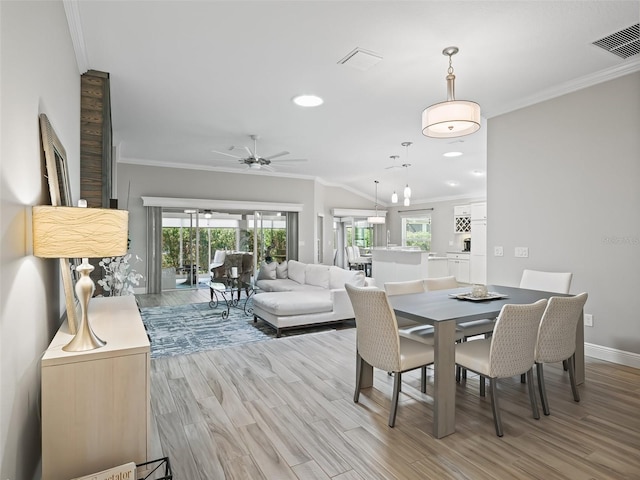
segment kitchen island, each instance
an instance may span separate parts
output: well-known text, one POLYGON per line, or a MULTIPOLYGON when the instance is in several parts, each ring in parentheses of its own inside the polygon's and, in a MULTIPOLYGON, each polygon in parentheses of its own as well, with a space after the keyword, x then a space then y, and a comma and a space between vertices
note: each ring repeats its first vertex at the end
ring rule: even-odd
POLYGON ((447 258, 434 255, 427 251, 402 247, 394 247, 388 248, 380 247, 372 249, 372 264, 373 276, 376 286, 383 289, 385 282, 403 281, 448 276, 448 271, 447 258))

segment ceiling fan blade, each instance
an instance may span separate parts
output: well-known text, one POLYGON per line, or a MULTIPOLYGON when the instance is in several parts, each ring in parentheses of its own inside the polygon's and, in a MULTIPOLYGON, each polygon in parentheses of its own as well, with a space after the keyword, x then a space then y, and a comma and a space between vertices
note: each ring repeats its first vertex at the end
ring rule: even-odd
POLYGON ((255 156, 254 152, 252 152, 250 148, 246 146, 244 146, 244 149, 248 152, 249 156, 249 157, 254 158, 255 158, 255 156))
POLYGON ((385 167, 385 169, 389 169, 400 168, 402 167, 399 165, 393 165, 391 166, 385 167))
POLYGON ((266 157, 262 157, 268 160, 274 159, 274 158, 286 155, 287 155, 291 152, 286 151, 282 151, 282 152, 272 155, 266 157))
POLYGON ((280 163, 287 162, 298 163, 302 162, 306 162, 309 160, 307 159, 280 159, 278 160, 272 160, 272 162, 280 164, 280 163))
POLYGON ((228 156, 237 159, 241 159, 242 157, 224 152, 213 150, 212 151, 212 152, 218 154, 228 156))
POLYGON ((275 170, 272 166, 268 165, 263 165, 262 164, 261 169, 267 171, 274 172, 275 170))

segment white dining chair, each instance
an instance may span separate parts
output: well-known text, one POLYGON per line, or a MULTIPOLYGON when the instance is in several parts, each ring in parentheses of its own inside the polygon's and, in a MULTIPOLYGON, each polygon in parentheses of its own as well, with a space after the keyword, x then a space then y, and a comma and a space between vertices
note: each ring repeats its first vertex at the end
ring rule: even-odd
POLYGON ((421 392, 426 393, 426 365, 432 364, 434 360, 434 350, 431 346, 399 336, 395 314, 389 303, 386 292, 377 288, 365 287, 356 287, 347 283, 345 287, 350 299, 355 315, 357 343, 356 385, 354 396, 354 402, 358 403, 361 385, 363 362, 366 362, 372 366, 394 374, 394 384, 388 425, 394 428, 402 378, 402 373, 419 368, 422 369, 423 379, 421 383, 421 392))
POLYGON ((495 429, 497 436, 502 437, 503 433, 498 401, 497 379, 524 374, 528 377, 529 398, 534 419, 540 419, 536 401, 533 383, 533 369, 538 328, 548 300, 543 299, 531 304, 518 305, 510 304, 504 305, 496 321, 492 336, 487 339, 477 340, 456 344, 455 361, 458 366, 473 371, 480 375, 480 395, 485 396, 484 381, 485 377, 490 379, 491 402, 495 429))
POLYGON ((572 277, 572 273, 568 272, 550 272, 525 269, 523 272, 520 283, 520 288, 566 294, 569 293, 572 277))
POLYGON ((539 326, 535 354, 536 371, 540 396, 544 414, 549 416, 550 412, 545 386, 543 368, 544 363, 567 362, 570 382, 574 400, 579 403, 580 399, 575 379, 575 368, 573 356, 576 348, 576 329, 588 296, 587 292, 571 297, 550 297, 539 326))

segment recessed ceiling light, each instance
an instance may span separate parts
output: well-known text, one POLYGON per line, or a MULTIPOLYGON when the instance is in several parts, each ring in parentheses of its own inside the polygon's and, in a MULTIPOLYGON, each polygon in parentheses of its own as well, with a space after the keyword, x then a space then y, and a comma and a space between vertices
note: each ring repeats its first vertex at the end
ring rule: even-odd
POLYGON ((447 152, 443 154, 443 156, 448 157, 455 157, 462 156, 463 154, 462 152, 454 151, 450 151, 452 152, 447 152))
POLYGON ((452 187, 458 186, 459 184, 459 182, 455 181, 448 181, 447 184, 452 187))
POLYGON ((293 98, 293 101, 296 105, 304 107, 315 107, 323 104, 323 99, 315 95, 300 95, 293 98))
POLYGON ((483 176, 485 173, 483 171, 479 170, 473 170, 471 173, 476 176, 483 176))

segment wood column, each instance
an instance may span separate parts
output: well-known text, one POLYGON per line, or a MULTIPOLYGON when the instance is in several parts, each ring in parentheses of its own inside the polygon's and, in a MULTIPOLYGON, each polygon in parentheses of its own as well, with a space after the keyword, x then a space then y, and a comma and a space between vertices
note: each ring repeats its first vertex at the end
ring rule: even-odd
MULTIPOLYGON (((90 70, 81 76, 81 115, 80 148, 80 198, 85 199, 88 207, 99 208, 110 208, 110 199, 112 195, 112 133, 110 99, 110 86, 109 73, 90 70)), ((96 285, 96 294, 102 294, 102 288, 96 282, 103 277, 102 268, 98 265, 99 259, 91 259, 90 263, 96 268, 90 275, 96 285)))

